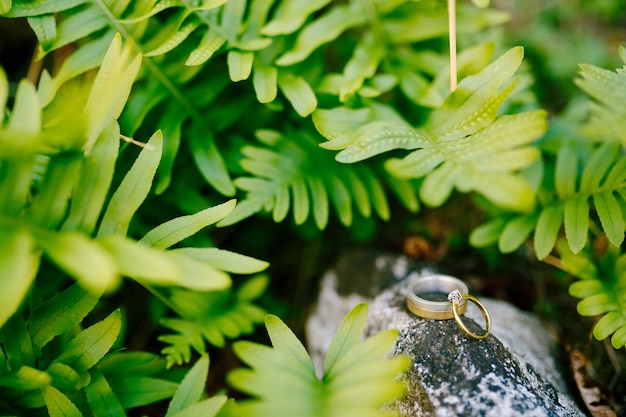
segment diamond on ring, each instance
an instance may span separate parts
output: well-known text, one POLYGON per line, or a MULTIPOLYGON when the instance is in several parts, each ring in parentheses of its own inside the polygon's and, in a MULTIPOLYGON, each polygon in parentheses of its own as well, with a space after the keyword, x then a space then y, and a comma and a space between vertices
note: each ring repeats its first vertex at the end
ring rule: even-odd
POLYGON ((463 297, 460 291, 456 290, 454 290, 448 294, 448 300, 455 304, 458 304, 462 302, 463 301, 463 297))

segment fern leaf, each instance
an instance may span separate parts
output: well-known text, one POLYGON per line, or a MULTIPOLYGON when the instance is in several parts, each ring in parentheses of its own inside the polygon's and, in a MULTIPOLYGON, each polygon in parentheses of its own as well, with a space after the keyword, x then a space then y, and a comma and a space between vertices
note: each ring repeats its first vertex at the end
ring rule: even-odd
MULTIPOLYGON (((576 180, 578 176, 578 153, 574 144, 564 144, 559 150, 555 171, 555 190, 558 197, 563 198, 569 197, 575 193, 576 185, 576 180)), ((584 186, 585 182, 584 180, 581 186, 584 186)), ((584 175, 585 179, 589 175, 584 175)))
POLYGON ((203 124, 197 123, 193 123, 189 144, 194 161, 204 179, 217 190, 225 196, 234 196, 236 190, 227 168, 224 160, 217 147, 212 130, 205 128, 203 124))
POLYGON ((319 230, 323 230, 327 225, 329 214, 329 206, 328 193, 321 178, 312 177, 308 177, 307 182, 312 198, 312 204, 315 223, 319 230))
POLYGON ((225 44, 226 40, 218 31, 213 28, 209 28, 198 45, 189 55, 184 65, 194 66, 203 64, 209 60, 213 55, 216 52, 225 44))
POLYGON ((586 244, 589 227, 589 205, 586 197, 581 197, 579 198, 571 198, 565 202, 564 211, 564 229, 566 238, 572 251, 576 253, 580 252, 586 244))
POLYGON ((173 251, 177 253, 183 253, 188 256, 199 261, 206 263, 216 268, 227 272, 239 274, 251 274, 261 272, 269 266, 268 262, 261 261, 251 257, 228 251, 215 248, 180 248, 173 251))
POLYGON ((228 54, 228 61, 229 74, 232 81, 235 82, 241 81, 246 79, 250 76, 252 69, 252 65, 254 57, 253 53, 249 52, 244 52, 230 51, 228 54))
POLYGON ((556 204, 543 209, 538 218, 533 241, 534 243, 535 251, 538 259, 543 259, 549 255, 557 240, 559 231, 564 219, 564 207, 560 204, 556 204))
POLYGON ((265 64, 259 59, 255 59, 253 65, 254 72, 253 75, 253 84, 258 101, 262 103, 268 103, 274 100, 277 95, 277 89, 278 71, 276 67, 270 66, 265 64))
POLYGON ((324 362, 324 374, 328 374, 340 358, 346 354, 349 350, 358 345, 364 328, 368 310, 366 304, 359 304, 351 310, 342 323, 331 343, 328 349, 324 362))
POLYGON ((92 381, 85 388, 85 393, 90 410, 96 415, 107 415, 111 417, 126 417, 126 414, 115 394, 113 392, 107 381, 100 371, 95 369, 90 372, 92 381))
POLYGON ((100 246, 87 237, 78 233, 68 232, 39 237, 38 243, 49 258, 63 270, 73 277, 85 288, 95 294, 101 294, 106 289, 111 287, 118 279, 118 268, 112 257, 100 246))
POLYGON ((81 169, 81 173, 73 193, 69 214, 63 225, 63 230, 70 231, 78 231, 88 234, 92 233, 100 216, 110 185, 117 158, 119 145, 119 125, 115 122, 111 122, 102 132, 92 148, 91 157, 85 160, 81 169))
POLYGON ((489 246, 496 242, 497 242, 503 231, 505 223, 504 219, 498 218, 489 221, 475 228, 470 234, 469 241, 472 246, 480 248, 489 246))
POLYGON ((54 417, 82 417, 83 415, 77 407, 71 401, 67 396, 52 386, 45 386, 41 390, 49 416, 54 417))
POLYGON ((153 135, 144 148, 118 188, 111 199, 107 207, 98 232, 98 236, 103 236, 112 233, 120 233, 125 234, 128 228, 131 218, 149 193, 156 170, 161 157, 162 143, 162 135, 160 131, 153 135))
POLYGON ((292 73, 284 71, 279 71, 277 81, 278 86, 283 93, 291 103, 295 110, 301 117, 305 117, 312 113, 317 108, 317 99, 312 89, 305 79, 301 77, 293 75, 292 73))
POLYGON ((190 406, 198 402, 201 398, 203 394, 205 385, 209 370, 209 356, 203 355, 185 375, 168 406, 165 417, 170 417, 190 406))
POLYGON ((607 237, 612 244, 618 247, 620 246, 624 239, 624 216, 620 204, 614 194, 610 190, 592 195, 594 204, 603 229, 607 237))
POLYGON ((524 243, 524 242, 530 235, 534 229, 537 221, 537 216, 525 215, 516 218, 506 223, 498 240, 498 244, 499 250, 503 253, 509 253, 515 250, 524 243))
POLYGON ((13 0, 11 9, 6 13, 6 17, 24 17, 35 16, 53 13, 73 8, 85 2, 83 0, 74 0, 46 1, 42 1, 34 2, 26 0, 13 0))
POLYGON ((201 23, 193 19, 186 21, 189 13, 184 11, 180 13, 177 19, 171 18, 163 29, 159 33, 158 37, 151 39, 145 46, 147 52, 144 53, 144 56, 150 57, 162 55, 172 50, 182 43, 201 23))
POLYGON ((589 199, 593 201, 593 207, 600 221, 600 225, 611 243, 619 247, 624 238, 624 216, 620 199, 624 200, 623 191, 626 187, 626 163, 623 156, 619 154, 619 146, 613 141, 607 141, 592 151, 581 172, 579 168, 580 161, 574 144, 566 145, 560 149, 556 163, 554 176, 555 182, 555 199, 544 202, 535 214, 521 216, 509 222, 511 229, 505 228, 499 240, 500 249, 504 252, 511 252, 521 245, 530 232, 535 229, 534 243, 537 256, 541 259, 549 254, 555 244, 559 229, 563 224, 566 239, 572 252, 579 253, 587 241, 591 211, 589 199))
POLYGON ((581 299, 577 307, 579 314, 586 316, 602 315, 601 319, 595 324, 593 334, 599 341, 611 336, 611 344, 617 349, 626 346, 626 297, 621 289, 625 285, 626 273, 626 255, 619 254, 617 250, 610 250, 597 263, 599 270, 593 260, 585 250, 575 255, 563 241, 557 247, 566 271, 580 279, 571 284, 569 289, 570 295, 581 299))
MULTIPOLYGON (((108 27, 108 21, 99 9, 90 7, 82 9, 75 13, 69 15, 66 19, 62 20, 56 28, 55 33, 50 42, 42 43, 43 52, 45 53, 62 47, 82 39, 103 29, 108 27)), ((42 58, 43 54, 39 53, 38 58, 42 58)), ((42 36, 37 36, 40 41, 42 41, 42 36)))
POLYGON ((365 79, 370 78, 375 75, 377 69, 386 51, 371 32, 367 32, 363 36, 359 44, 355 47, 352 57, 347 63, 344 69, 343 78, 339 93, 340 101, 345 102, 347 97, 358 91, 362 86, 365 79))
POLYGON ((235 200, 230 200, 228 202, 208 208, 195 214, 176 218, 160 225, 148 232, 140 241, 141 242, 154 247, 163 249, 169 247, 194 234, 203 228, 217 222, 228 215, 235 208, 235 200))
POLYGON ((120 36, 116 34, 102 61, 101 68, 98 72, 84 110, 87 118, 89 129, 85 151, 89 153, 95 141, 104 128, 110 121, 118 118, 125 104, 140 66, 140 56, 135 53, 130 46, 122 48, 120 36), (116 88, 110 88, 115 82, 116 88))
MULTIPOLYGON (((215 346, 220 347, 224 346, 226 338, 235 338, 253 332, 255 325, 262 322, 265 312, 252 302, 263 294, 268 284, 267 278, 263 276, 257 276, 250 279, 241 285, 235 290, 204 292, 193 291, 182 289, 172 289, 169 298, 175 310, 182 318, 166 318, 161 320, 160 324, 176 333, 165 335, 158 338, 168 345, 161 351, 167 358, 167 366, 189 362, 192 349, 200 353, 205 353, 205 341, 215 346)), ((252 266, 250 268, 234 267, 233 270, 239 270, 241 274, 249 271, 261 269, 266 266, 249 258, 244 260, 252 266)), ((222 253, 210 254, 219 264, 230 263, 232 256, 226 256, 222 253)))
POLYGON ((272 20, 265 25, 262 29, 262 33, 268 35, 282 35, 291 33, 301 27, 309 15, 330 3, 330 0, 315 0, 306 2, 289 2, 284 1, 280 2, 272 20))
POLYGON ((55 337, 69 331, 79 325, 82 320, 95 306, 99 298, 91 294, 81 288, 77 283, 67 289, 57 294, 33 310, 29 321, 30 333, 34 349, 39 353, 41 349, 55 337))
POLYGON ((354 162, 396 149, 414 150, 402 159, 389 158, 384 165, 393 176, 405 179, 426 177, 420 190, 422 200, 432 206, 442 205, 456 187, 463 192, 475 191, 498 205, 515 210, 528 210, 534 203, 534 191, 526 181, 514 173, 535 161, 539 155, 538 150, 527 145, 545 132, 547 123, 545 111, 535 111, 497 117, 497 111, 516 84, 509 81, 521 63, 522 48, 514 48, 475 75, 467 77, 459 84, 459 88, 446 99, 441 108, 434 111, 422 127, 415 128, 379 107, 370 109, 318 111, 314 116, 316 127, 329 141, 322 146, 329 149, 343 149, 337 155, 337 161, 354 162), (374 115, 381 119, 372 121, 365 118, 374 115), (339 120, 341 116, 348 116, 348 121, 339 120))
MULTIPOLYGON (((431 141, 427 133, 409 126, 386 122, 372 122, 355 131, 350 137, 352 143, 348 147, 337 154, 336 158, 339 162, 350 163, 357 162, 394 149, 405 149, 410 150, 429 146, 431 141)), ((333 147, 333 141, 326 143, 324 147, 329 148, 333 147)), ((349 139, 340 137, 334 140, 337 142, 349 139)))
POLYGON ((168 257, 163 251, 157 250, 117 235, 107 235, 98 239, 97 243, 106 250, 108 254, 112 256, 120 273, 124 275, 143 282, 148 282, 158 285, 175 285, 181 280, 181 272, 175 262, 168 257))
MULTIPOLYGON (((323 151, 308 137, 297 135, 286 138, 278 132, 273 132, 272 149, 248 146, 243 148, 244 158, 239 164, 253 177, 241 177, 236 179, 235 183, 239 189, 247 193, 245 198, 238 204, 230 215, 218 223, 218 226, 230 225, 260 211, 270 211, 275 221, 282 221, 292 207, 294 220, 299 224, 307 220, 311 214, 310 207, 314 207, 313 213, 317 227, 323 228, 327 223, 329 202, 334 206, 341 221, 346 225, 350 225, 352 221, 352 209, 354 203, 364 216, 370 216, 372 206, 382 219, 386 219, 389 215, 387 199, 380 179, 366 167, 337 166, 333 164, 332 157, 323 151)), ((260 131, 258 135, 267 137, 271 131, 260 131)))
POLYGON ((613 141, 608 141, 593 152, 585 165, 582 175, 580 188, 583 190, 591 190, 599 188, 602 181, 611 166, 611 162, 615 160, 619 153, 619 145, 613 141))
POLYGON ((39 41, 40 48, 37 55, 38 59, 41 59, 41 52, 48 50, 53 47, 54 42, 57 35, 57 28, 56 21, 53 14, 47 14, 45 15, 29 17, 27 19, 28 23, 39 41))
POLYGON ((241 402, 239 407, 240 415, 253 417, 267 415, 267 413, 296 415, 304 417, 323 416, 337 417, 352 414, 367 416, 382 416, 381 406, 402 394, 404 388, 396 379, 397 374, 408 368, 409 362, 405 357, 396 357, 383 362, 383 358, 396 339, 398 332, 391 331, 383 332, 359 344, 367 309, 365 305, 358 305, 345 319, 332 342, 328 352, 323 380, 316 379, 312 363, 303 346, 287 326, 274 316, 267 316, 266 325, 273 348, 243 341, 233 344, 234 352, 252 369, 237 369, 228 375, 229 382, 236 388, 252 395, 254 399, 241 402))
POLYGON ((575 80, 576 84, 591 97, 596 101, 590 104, 590 116, 588 124, 584 127, 584 132, 595 138, 603 139, 619 139, 623 146, 626 142, 626 134, 624 134, 624 108, 622 104, 626 96, 626 73, 620 69, 614 72, 587 64, 580 64, 580 78, 575 80))
POLYGON ((276 60, 276 64, 282 66, 292 65, 301 61, 308 57, 318 47, 335 39, 343 32, 351 27, 365 23, 367 19, 366 15, 360 3, 351 3, 348 5, 342 5, 331 9, 328 13, 309 24, 300 32, 297 38, 293 49, 285 53, 276 60))

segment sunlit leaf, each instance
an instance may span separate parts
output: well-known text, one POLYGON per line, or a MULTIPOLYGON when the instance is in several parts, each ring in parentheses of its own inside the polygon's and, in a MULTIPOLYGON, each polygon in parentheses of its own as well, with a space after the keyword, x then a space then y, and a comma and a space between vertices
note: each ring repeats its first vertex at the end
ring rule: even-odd
POLYGON ((589 205, 586 196, 567 200, 564 207, 564 228, 566 237, 572 251, 576 253, 583 249, 587 241, 587 237, 589 226, 589 205))
POLYGON ((563 205, 555 205, 544 208, 538 218, 533 241, 536 253, 538 259, 543 259, 549 255, 556 242, 560 228, 563 222, 564 210, 563 205))
POLYGON ((102 247, 110 254, 117 266, 119 273, 129 277, 146 281, 156 284, 170 285, 178 281, 181 277, 181 273, 177 265, 162 251, 117 235, 107 235, 98 239, 97 243, 102 247))
POLYGON ((52 234, 39 237, 38 242, 48 257, 62 269, 72 276, 86 289, 98 295, 115 283, 118 277, 118 269, 112 257, 105 250, 83 234, 72 232, 52 234))
POLYGON ((0 226, 0 277, 0 306, 0 326, 4 324, 17 310, 34 280, 40 261, 40 254, 36 248, 34 238, 25 230, 15 230, 0 226))
POLYGON ((80 231, 86 233, 92 233, 99 217, 111 183, 119 146, 119 125, 115 122, 111 122, 102 132, 95 143, 91 153, 84 160, 70 206, 69 215, 62 228, 68 231, 80 231))
POLYGON ((46 386, 41 388, 41 389, 48 413, 50 417, 82 417, 83 415, 76 406, 70 400, 67 396, 51 386, 46 386))
POLYGON ((498 218, 492 220, 477 227, 471 232, 469 240, 470 244, 475 247, 485 247, 497 242, 503 230, 505 223, 503 219, 498 218))
POLYGON ((241 81, 246 79, 250 76, 254 57, 253 53, 249 52, 242 53, 241 52, 232 51, 228 53, 227 63, 228 62, 229 73, 230 77, 233 82, 241 81))
POLYGON ((349 314, 344 319, 333 339, 326 354, 324 364, 324 374, 331 372, 333 367, 338 360, 360 342, 365 323, 367 317, 368 309, 366 304, 359 304, 351 310, 349 314))
POLYGON ((103 236, 110 233, 125 234, 128 228, 131 219, 148 194, 150 190, 161 157, 163 140, 161 131, 157 131, 150 139, 142 150, 131 168, 122 181, 120 185, 113 195, 107 207, 98 232, 98 236, 103 236))
POLYGON ((235 200, 230 200, 219 205, 208 208, 192 215, 182 216, 162 224, 148 232, 140 241, 140 242, 153 247, 164 249, 169 247, 194 234, 205 227, 218 222, 232 212, 236 204, 235 200))
POLYGON ((103 60, 95 80, 84 110, 89 122, 89 129, 87 142, 85 146, 86 152, 90 152, 97 138, 110 121, 118 118, 125 104, 141 63, 141 57, 128 44, 122 48, 121 43, 121 37, 118 33, 113 39, 103 60))
POLYGON ((317 99, 309 84, 303 78, 281 70, 278 75, 278 86, 283 93, 291 103, 301 117, 305 117, 312 113, 317 108, 317 99))
POLYGON ((77 326, 87 314, 91 311, 98 301, 98 295, 86 291, 78 284, 74 284, 65 290, 55 295, 33 310, 30 317, 30 331, 33 345, 36 349, 40 349, 57 336, 64 333, 77 326))
POLYGON ((111 314, 101 321, 80 332, 77 336, 68 343, 64 350, 54 361, 60 363, 67 365, 79 372, 85 372, 92 368, 110 349, 113 345, 117 338, 121 329, 121 314, 119 310, 115 310, 111 314))
POLYGON ((170 417, 198 402, 201 398, 204 392, 209 369, 209 356, 203 355, 186 374, 173 396, 169 404, 165 417, 170 417))
POLYGON ((216 268, 227 272, 241 274, 248 274, 260 272, 268 267, 268 263, 248 256, 217 248, 182 248, 174 250, 174 252, 184 254, 189 257, 208 264, 216 268))

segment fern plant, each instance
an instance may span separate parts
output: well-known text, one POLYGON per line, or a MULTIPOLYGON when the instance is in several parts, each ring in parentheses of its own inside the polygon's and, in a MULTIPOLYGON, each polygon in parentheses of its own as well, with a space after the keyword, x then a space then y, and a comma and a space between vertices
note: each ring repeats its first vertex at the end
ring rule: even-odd
MULTIPOLYGON (((303 165, 317 166, 317 158, 309 157, 311 147, 302 142, 319 141, 318 135, 305 123, 295 118, 294 129, 285 131, 280 122, 289 111, 282 102, 287 100, 300 117, 307 116, 317 108, 320 97, 335 96, 343 103, 381 95, 398 87, 406 97, 421 105, 439 105, 444 96, 440 75, 431 83, 430 78, 445 71, 445 53, 420 53, 406 46, 444 37, 447 33, 447 11, 443 2, 436 0, 417 2, 403 0, 354 2, 349 4, 324 0, 302 4, 288 0, 169 2, 47 1, 34 4, 15 0, 5 14, 11 17, 26 16, 38 37, 41 57, 71 43, 79 47, 64 63, 50 91, 54 91, 62 81, 97 65, 106 44, 116 31, 141 55, 144 64, 121 120, 122 130, 131 138, 141 128, 153 131, 158 127, 164 134, 164 154, 157 174, 156 193, 164 192, 170 184, 174 160, 181 145, 190 147, 192 157, 203 178, 222 195, 233 196, 239 188, 243 202, 225 225, 265 209, 273 210, 271 202, 261 205, 260 200, 282 199, 273 218, 284 219, 284 184, 266 180, 273 171, 243 167, 245 174, 274 188, 264 197, 249 192, 249 179, 233 181, 241 145, 231 151, 232 128, 251 112, 257 113, 277 128, 280 134, 306 151, 303 165), (351 56, 340 73, 323 56, 328 55, 351 56), (233 90, 251 88, 261 106, 233 90), (349 48, 341 51, 333 45, 340 38, 349 48), (249 79, 253 82, 240 87, 229 84, 249 79)), ((325 227, 327 214, 323 195, 337 206, 340 220, 350 226, 353 207, 369 218, 372 206, 382 219, 388 218, 386 197, 380 189, 389 187, 411 211, 418 210, 410 182, 387 176, 378 166, 368 168, 341 167, 351 179, 341 181, 319 178, 305 168, 302 179, 290 183, 300 185, 292 198, 296 223, 304 221, 306 212, 313 212, 318 227, 325 227), (373 190, 375 202, 367 202, 363 190, 373 190), (371 170, 385 179, 379 182, 372 179, 371 170), (302 180, 310 186, 305 195, 302 180)), ((473 34, 486 27, 499 24, 509 19, 505 13, 490 9, 479 9, 464 3, 459 10, 459 33, 473 34)), ((460 71, 471 71, 486 63, 489 47, 485 44, 470 55, 461 55, 460 71)), ((250 137, 254 129, 244 133, 250 137)))
MULTIPOLYGON (((203 259, 203 250, 198 250, 191 256, 181 249, 166 252, 159 249, 168 247, 227 215, 234 206, 234 201, 202 211, 196 215, 178 218, 155 228, 138 243, 125 237, 133 215, 149 193, 156 170, 161 158, 162 134, 158 132, 149 140, 109 201, 101 220, 97 225, 112 179, 120 134, 116 122, 110 119, 119 115, 139 62, 127 48, 122 51, 119 37, 115 37, 91 90, 73 136, 59 138, 58 123, 72 113, 53 113, 69 96, 59 95, 61 103, 53 102, 42 111, 35 89, 24 82, 18 92, 9 123, 3 130, 2 168, 5 172, 0 190, 4 201, 2 219, 3 245, 6 249, 2 256, 4 306, 0 322, 4 323, 17 309, 36 275, 42 252, 55 264, 97 295, 115 287, 119 276, 126 275, 145 285, 177 285, 198 290, 225 289, 230 285, 230 278, 223 270, 212 266, 222 260, 229 264, 226 252, 203 259), (37 157, 41 149, 48 151, 41 154, 44 174, 31 192, 31 179, 37 167, 37 157), (119 73, 127 73, 117 88, 110 85, 120 81, 119 73), (97 226, 96 239, 89 238, 97 226), (57 118, 48 120, 46 114, 57 118)), ((263 269, 267 264, 260 262, 255 267, 263 269)), ((6 97, 6 80, 3 84, 6 97)))
POLYGON ((534 205, 534 193, 528 182, 515 173, 533 162, 539 155, 537 148, 528 145, 546 130, 546 113, 540 110, 511 115, 498 115, 498 109, 514 88, 515 82, 510 80, 522 59, 521 47, 508 52, 477 74, 463 79, 456 90, 448 96, 441 107, 433 111, 419 129, 412 126, 390 108, 376 103, 357 109, 341 107, 328 110, 318 110, 314 116, 316 127, 329 141, 321 145, 325 148, 340 151, 335 158, 342 163, 353 163, 397 149, 415 150, 403 158, 387 158, 385 168, 393 175, 400 178, 424 178, 420 188, 420 199, 431 206, 439 206, 447 200, 454 188, 464 191, 475 191, 500 206, 515 210, 527 210, 534 205))
POLYGON ((573 296, 581 299, 577 307, 578 312, 584 316, 602 316, 594 326, 593 334, 599 341, 611 336, 611 345, 617 349, 626 346, 626 300, 623 289, 626 285, 626 257, 619 249, 611 248, 599 259, 595 259, 588 250, 574 254, 566 243, 562 242, 557 244, 557 249, 564 269, 580 280, 570 284, 569 292, 573 296))
MULTIPOLYGON (((581 65, 581 77, 576 83, 593 98, 600 102, 590 102, 590 118, 576 137, 551 136, 546 139, 542 147, 543 159, 529 170, 529 177, 533 177, 537 188, 538 204, 532 211, 518 215, 504 213, 474 230, 469 240, 476 246, 485 246, 497 242, 500 251, 507 253, 516 250, 533 234, 532 245, 537 257, 564 269, 582 280, 573 283, 569 289, 572 295, 583 299, 577 310, 583 315, 603 315, 593 331, 596 338, 603 339, 613 334, 612 343, 617 349, 624 346, 626 306, 621 298, 623 279, 621 254, 624 238, 626 209, 626 159, 621 138, 614 128, 624 110, 621 104, 626 85, 626 78, 623 69, 612 72, 588 65, 581 65), (584 250, 603 238, 613 245, 602 259, 596 260, 584 250), (559 260, 552 256, 556 244, 559 260)), ((622 47, 619 54, 625 59, 622 47)))
MULTIPOLYGON (((390 215, 388 203, 384 188, 386 184, 379 177, 380 172, 367 166, 353 168, 337 165, 309 134, 295 131, 288 132, 288 136, 272 130, 257 130, 256 137, 267 147, 247 146, 241 149, 244 157, 240 162, 242 169, 251 175, 236 178, 235 184, 238 188, 247 192, 245 199, 234 209, 232 213, 217 225, 224 226, 236 223, 249 216, 264 210, 271 211, 273 220, 278 223, 286 217, 292 204, 295 224, 302 224, 312 215, 318 228, 325 229, 329 218, 329 204, 334 207, 341 222, 348 227, 353 222, 353 207, 357 208, 362 216, 370 217, 374 211, 381 219, 388 220, 390 215)), ((417 198, 410 184, 387 177, 387 183, 391 184, 399 197, 412 210, 417 210, 418 206, 417 198)))
MULTIPOLYGON (((132 218, 150 191, 161 158, 162 134, 157 131, 145 145, 115 191, 107 198, 114 172, 121 134, 115 118, 119 115, 139 63, 128 48, 122 49, 119 36, 114 38, 93 84, 75 84, 86 93, 75 98, 76 89, 72 83, 63 87, 47 106, 41 106, 37 90, 25 82, 21 83, 12 109, 7 109, 8 121, 2 128, 2 158, 0 166, 4 173, 0 187, 4 203, 1 220, 3 253, 0 262, 3 305, 0 311, 3 327, 1 383, 6 386, 3 409, 20 415, 45 405, 49 415, 83 415, 88 408, 97 415, 108 403, 114 415, 124 415, 124 410, 156 402, 175 394, 176 384, 139 373, 130 376, 110 367, 103 370, 92 369, 112 347, 121 329, 120 311, 75 335, 75 329, 103 294, 116 288, 120 276, 130 277, 163 299, 169 306, 178 307, 175 294, 165 294, 170 287, 206 292, 220 290, 224 298, 231 279, 227 272, 242 274, 257 272, 266 268, 268 263, 215 248, 180 248, 165 250, 205 227, 222 219, 235 207, 232 201, 166 222, 152 229, 138 242, 126 237, 132 218), (25 307, 20 307, 34 279, 60 281, 46 263, 39 269, 42 253, 64 273, 76 279, 78 283, 34 309, 26 323, 23 318, 25 307), (59 350, 48 351, 48 344, 54 339, 60 341, 59 350), (79 116, 73 130, 65 128, 76 112, 79 116), (87 406, 76 400, 82 395, 87 396, 87 406), (13 338, 12 331, 19 331, 19 338, 13 338)), ((188 414, 204 409, 218 411, 216 399, 209 404, 194 406, 188 414)), ((249 332, 255 320, 247 317, 234 326, 249 332)), ((237 303, 239 310, 256 311, 250 303, 237 303)), ((3 108, 7 98, 7 80, 2 78, 3 108)), ((133 365, 138 358, 134 356, 125 364, 133 365)), ((163 370, 172 364, 162 361, 163 370)), ((231 327, 223 332, 232 336, 231 327)), ((35 301, 40 293, 30 297, 35 301)), ((204 346, 196 348, 204 353, 204 346)))
POLYGON ((204 387, 208 372, 208 356, 202 356, 178 383, 176 374, 166 371, 165 360, 147 352, 125 352, 112 350, 119 346, 118 340, 122 326, 122 313, 117 309, 100 321, 81 330, 81 323, 96 306, 98 299, 75 283, 63 291, 48 298, 28 312, 25 320, 21 312, 12 316, 2 328, 0 344, 0 410, 3 414, 20 415, 38 415, 44 407, 50 416, 71 416, 94 415, 126 416, 128 410, 170 398, 166 416, 208 415, 213 417, 227 401, 226 397, 220 395, 203 400, 204 387))
POLYGON ((264 416, 268 415, 285 416, 344 416, 349 415, 370 416, 393 415, 393 409, 382 407, 401 395, 405 389, 398 379, 399 374, 407 369, 409 361, 406 357, 398 356, 382 361, 396 340, 397 330, 386 330, 359 344, 367 315, 367 305, 359 304, 346 316, 330 345, 324 362, 323 377, 318 380, 313 364, 304 347, 284 323, 275 316, 268 315, 265 322, 273 347, 242 341, 236 342, 234 346, 235 353, 252 369, 238 369, 231 372, 228 377, 229 382, 236 388, 255 398, 238 403, 237 416, 264 416))

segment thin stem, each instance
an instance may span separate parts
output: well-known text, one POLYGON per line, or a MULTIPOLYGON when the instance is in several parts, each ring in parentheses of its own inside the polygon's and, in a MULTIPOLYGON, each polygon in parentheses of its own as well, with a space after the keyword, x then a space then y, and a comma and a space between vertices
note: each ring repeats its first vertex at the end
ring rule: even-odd
POLYGON ((43 65, 43 59, 37 59, 39 46, 38 41, 34 49, 30 64, 28 69, 27 78, 32 84, 36 86, 38 82, 41 72, 43 65))
POLYGON ((456 0, 448 0, 448 11, 449 33, 450 62, 450 91, 452 92, 456 89, 457 85, 457 58, 456 35, 456 0))
POLYGON ((151 145, 146 144, 148 143, 141 142, 134 139, 121 134, 120 133, 120 138, 125 141, 129 143, 133 144, 142 148, 146 148, 150 150, 152 150, 155 148, 151 145))

